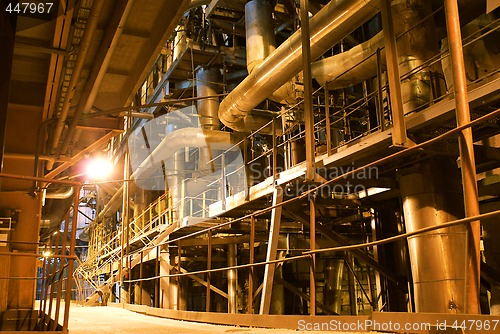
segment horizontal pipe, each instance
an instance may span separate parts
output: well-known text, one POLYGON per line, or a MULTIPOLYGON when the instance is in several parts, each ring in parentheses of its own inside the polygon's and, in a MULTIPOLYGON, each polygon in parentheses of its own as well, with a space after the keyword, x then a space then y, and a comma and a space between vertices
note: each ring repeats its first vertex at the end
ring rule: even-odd
POLYGON ((220 149, 222 150, 229 149, 238 142, 233 133, 213 130, 204 130, 200 128, 182 128, 168 134, 146 159, 140 164, 131 176, 132 179, 144 178, 148 174, 146 170, 153 168, 160 168, 161 162, 167 160, 175 154, 179 150, 188 147, 195 147, 199 148, 204 147, 209 147, 212 149, 220 149))
MULTIPOLYGON (((269 121, 269 117, 257 117, 250 112, 261 102, 295 75, 302 69, 302 53, 301 30, 299 29, 260 64, 254 68, 251 74, 246 78, 223 100, 219 109, 219 117, 225 125, 237 131, 251 131, 259 128, 269 121)), ((311 59, 316 59, 337 43, 344 37, 372 17, 379 11, 379 0, 332 0, 310 20, 310 31, 311 59)))
POLYGON ((345 52, 318 61, 311 64, 311 69, 313 77, 317 80, 320 85, 324 85, 328 82, 329 89, 341 89, 371 78, 375 76, 377 72, 377 50, 381 48, 381 55, 385 62, 384 40, 382 31, 371 39, 356 46, 345 52))

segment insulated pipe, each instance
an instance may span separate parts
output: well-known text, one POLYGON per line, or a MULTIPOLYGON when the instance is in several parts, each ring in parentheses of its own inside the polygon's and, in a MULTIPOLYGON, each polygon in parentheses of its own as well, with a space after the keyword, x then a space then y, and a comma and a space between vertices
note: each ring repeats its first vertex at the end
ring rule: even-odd
MULTIPOLYGON (((86 58, 95 34, 100 16, 104 6, 105 0, 95 0, 93 3, 89 18, 87 22, 87 26, 81 41, 78 54, 69 84, 67 93, 64 100, 56 125, 53 136, 51 148, 51 153, 54 153, 61 137, 69 111, 76 89, 86 58)), ((52 169, 53 165, 50 160, 47 165, 47 169, 52 169)))
POLYGON ((276 43, 274 34, 273 17, 272 19, 273 6, 269 0, 251 0, 245 6, 245 19, 246 41, 246 60, 248 73, 251 73, 255 67, 262 63, 270 54, 276 50, 276 43))
MULTIPOLYGON (((228 313, 238 313, 237 293, 238 289, 237 278, 237 269, 230 269, 227 274, 228 288, 228 313)), ((233 267, 237 265, 237 244, 227 244, 227 263, 228 267, 233 267)))
MULTIPOLYGON (((383 33, 380 32, 369 40, 358 45, 345 52, 318 61, 311 64, 312 75, 322 85, 329 81, 329 89, 340 89, 369 79, 377 75, 377 61, 376 52, 380 47, 382 59, 385 66, 385 55, 383 33)), ((485 1, 469 0, 460 2, 460 14, 461 24, 466 24, 473 18, 482 13, 480 8, 484 8, 485 1)), ((438 20, 438 29, 436 33, 436 38, 440 39, 444 37, 444 32, 442 28, 445 26, 444 20, 438 20)), ((406 45, 415 47, 415 45, 407 42, 406 45)), ((411 69, 407 66, 406 73, 411 69)), ((423 35, 420 31, 416 35, 423 35)), ((412 36, 409 41, 413 41, 412 36)), ((434 31, 433 28, 428 30, 434 31)), ((410 61, 411 57, 406 60, 410 61)), ((417 49, 421 47, 422 43, 417 49)))
MULTIPOLYGON (((467 228, 463 225, 442 229, 408 238, 408 243, 414 288, 415 312, 446 313, 466 313, 465 289, 467 269, 466 265, 471 255, 467 253, 467 228)), ((459 171, 454 160, 444 157, 431 158, 410 169, 401 171, 400 178, 400 187, 406 228, 407 232, 412 232, 425 227, 437 225, 460 218, 464 216, 463 200, 459 171)))
MULTIPOLYGON (((253 69, 260 64, 272 53, 276 50, 276 42, 274 33, 273 16, 273 4, 268 0, 251 0, 245 6, 245 18, 246 40, 246 55, 247 69, 248 73, 252 73, 253 69)), ((295 103, 295 85, 293 80, 289 80, 282 86, 277 89, 268 97, 276 102, 290 104, 295 103)))
POLYGON ((237 140, 233 133, 211 130, 205 130, 198 128, 182 128, 168 134, 146 159, 140 164, 131 176, 135 180, 142 178, 146 178, 150 173, 151 169, 160 168, 161 162, 167 160, 179 150, 188 147, 209 147, 212 149, 219 149, 223 150, 228 149, 237 144, 237 140))
MULTIPOLYGON (((301 30, 298 30, 259 65, 223 100, 219 109, 219 117, 222 123, 236 131, 249 131, 258 129, 271 119, 268 117, 257 117, 251 113, 254 108, 274 91, 288 81, 302 69, 302 51, 301 30)), ((311 58, 315 59, 320 56, 344 37, 372 17, 379 11, 379 0, 333 0, 326 5, 310 20, 311 58)))
POLYGON ((322 86, 329 82, 328 89, 341 89, 376 76, 378 67, 376 54, 378 49, 382 49, 381 55, 385 63, 385 57, 383 32, 380 32, 369 40, 358 45, 345 52, 320 60, 311 64, 311 70, 313 76, 322 86))
POLYGON ((72 196, 74 192, 74 188, 72 187, 68 187, 66 188, 58 189, 50 191, 48 188, 45 195, 46 200, 47 199, 66 199, 72 196))
MULTIPOLYGON (((211 97, 197 100, 197 106, 199 119, 201 128, 205 130, 220 130, 220 122, 218 118, 219 100, 217 97, 211 97)), ((201 67, 196 73, 196 79, 197 97, 217 96, 220 91, 219 86, 220 78, 219 80, 220 74, 219 69, 215 68, 205 68, 201 67)))
POLYGON ((344 259, 327 259, 325 265, 325 282, 323 294, 324 305, 335 313, 340 314, 342 301, 341 299, 342 295, 342 285, 343 279, 344 259))

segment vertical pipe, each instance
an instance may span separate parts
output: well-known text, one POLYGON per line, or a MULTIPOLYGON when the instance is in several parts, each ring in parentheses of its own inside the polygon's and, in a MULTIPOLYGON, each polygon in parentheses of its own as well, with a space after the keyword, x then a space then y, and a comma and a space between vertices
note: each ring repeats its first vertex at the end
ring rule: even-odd
POLYGON ((383 99, 382 76, 381 52, 380 48, 377 48, 377 83, 378 89, 377 104, 379 123, 380 128, 381 132, 385 131, 385 123, 384 110, 383 99))
POLYGON ((74 194, 75 198, 73 206, 73 214, 72 227, 70 240, 70 244, 69 255, 73 258, 69 258, 68 261, 67 271, 68 273, 66 283, 65 308, 64 313, 63 324, 62 329, 63 333, 68 333, 69 315, 69 310, 71 301, 72 287, 72 281, 74 262, 76 242, 76 233, 78 225, 78 213, 79 199, 82 186, 78 184, 75 188, 74 194))
MULTIPOLYGON (((180 276, 176 276, 176 285, 177 293, 175 297, 176 297, 176 310, 181 310, 182 289, 181 284, 181 278, 180 276)), ((177 242, 177 264, 176 262, 177 268, 177 273, 180 274, 181 272, 181 260, 182 252, 180 242, 177 242)))
POLYGON ((273 118, 272 121, 272 168, 273 182, 273 186, 276 182, 277 176, 277 146, 276 125, 276 118, 273 118))
MULTIPOLYGON (((310 264, 310 309, 309 311, 311 316, 316 315, 316 293, 315 276, 316 258, 316 254, 312 253, 311 255, 310 264)), ((309 201, 310 207, 310 250, 313 251, 316 249, 316 223, 315 200, 313 196, 309 201)))
POLYGON ((312 82, 311 67, 310 42, 309 21, 308 0, 300 0, 300 15, 301 29, 302 51, 302 59, 304 83, 304 106, 305 128, 306 161, 306 180, 311 181, 315 180, 315 167, 314 134, 314 120, 312 94, 312 82))
MULTIPOLYGON (((139 285, 139 302, 142 306, 143 302, 143 282, 142 278, 144 278, 143 265, 143 253, 141 250, 140 254, 139 273, 139 280, 140 278, 139 285)), ((158 253, 157 256, 159 255, 158 253)))
POLYGON ((264 61, 276 48, 276 44, 275 40, 272 13, 273 15, 273 7, 270 0, 251 0, 245 6, 245 26, 247 43, 246 48, 247 69, 250 74, 254 68, 264 61))
MULTIPOLYGON (((415 306, 416 312, 448 313, 466 313, 465 295, 466 273, 466 242, 467 226, 460 225, 415 236, 408 238, 408 244, 413 281, 415 306)), ((429 226, 434 226, 463 217, 463 198, 460 182, 460 175, 455 160, 442 156, 436 156, 423 161, 407 169, 401 169, 399 179, 406 229, 408 233, 429 226)))
POLYGON ((12 69, 12 65, 16 27, 17 16, 17 12, 9 13, 3 7, 0 13, 0 45, 2 46, 0 50, 0 63, 3 69, 0 73, 0 172, 2 172, 3 167, 5 143, 9 97, 10 80, 12 69))
MULTIPOLYGON (((251 217, 250 235, 249 248, 249 263, 252 265, 254 262, 255 250, 254 246, 255 242, 255 217, 253 214, 251 217)), ((249 268, 249 275, 248 298, 248 313, 253 315, 253 293, 254 287, 253 289, 254 277, 254 268, 253 266, 249 268)))
POLYGON ((349 295, 350 311, 351 315, 358 315, 357 303, 356 284, 354 275, 353 271, 355 267, 354 259, 352 255, 351 254, 347 254, 345 260, 347 265, 350 270, 348 270, 348 277, 349 295))
MULTIPOLYGON (((59 294, 57 297, 56 309, 54 319, 56 320, 52 329, 55 331, 57 326, 59 317, 61 301, 61 296, 63 284, 64 273, 65 265, 61 265, 59 276, 60 275, 58 283, 58 288, 59 294)), ((66 251, 68 235, 69 228, 70 214, 70 210, 68 210, 65 219, 64 230, 62 236, 62 243, 61 254, 66 256, 66 251)), ((60 259, 63 261, 68 261, 63 258, 60 259)), ((85 287, 82 283, 82 289, 85 287)), ((67 277, 69 274, 67 272, 67 277)))
MULTIPOLYGON (((123 190, 121 224, 122 235, 121 256, 121 265, 122 271, 120 277, 120 285, 121 289, 120 294, 120 303, 130 303, 130 283, 124 283, 124 278, 128 273, 128 278, 131 278, 131 270, 128 256, 129 252, 130 220, 129 222, 129 184, 130 172, 129 168, 130 160, 129 150, 127 144, 124 155, 124 161, 123 178, 124 176, 123 190)), ((129 120, 128 118, 125 120, 127 129, 128 128, 129 120)))
POLYGON ((330 98, 328 86, 328 82, 326 82, 325 85, 324 89, 325 99, 325 114, 326 130, 327 154, 329 157, 332 153, 332 140, 331 129, 330 108, 330 98))
MULTIPOLYGON (((57 297, 56 292, 57 294, 57 285, 55 284, 55 280, 57 273, 57 263, 61 258, 58 257, 59 245, 60 238, 57 234, 51 236, 51 240, 55 239, 55 244, 51 250, 53 254, 53 262, 51 270, 50 278, 49 278, 51 282, 50 286, 49 302, 49 306, 47 314, 49 319, 51 319, 54 297, 57 297)), ((51 320, 48 320, 46 330, 50 329, 51 320)), ((57 322, 57 319, 54 319, 54 322, 57 322)))
POLYGON ((324 305, 336 313, 340 315, 341 307, 341 294, 343 275, 344 263, 344 259, 327 259, 325 265, 325 274, 324 299, 324 305))
MULTIPOLYGON (((206 290, 206 305, 205 310, 206 312, 210 312, 211 298, 210 299, 211 293, 211 274, 212 273, 208 272, 206 278, 207 283, 206 290)), ((211 270, 212 258, 212 232, 211 229, 208 233, 207 248, 208 248, 207 253, 207 270, 211 270)))
POLYGON ((408 144, 408 139, 406 133, 406 127, 404 117, 399 69, 398 62, 397 48, 390 0, 381 0, 382 10, 381 10, 383 26, 383 30, 386 52, 387 72, 389 85, 391 108, 393 120, 393 126, 392 143, 396 146, 404 146, 408 144))
MULTIPOLYGON (((470 113, 469 109, 465 68, 457 0, 445 0, 445 9, 450 53, 452 61, 453 78, 457 123, 459 127, 470 122, 470 113)), ((461 131, 461 136, 458 137, 459 142, 462 182, 464 195, 465 213, 466 217, 479 215, 478 193, 477 188, 475 160, 473 146, 472 129, 470 127, 461 131)), ((467 230, 469 243, 467 246, 468 250, 468 272, 466 287, 466 307, 465 312, 471 314, 476 314, 480 313, 479 307, 480 253, 480 222, 477 221, 470 224, 467 230)))
MULTIPOLYGON (((230 269, 227 274, 228 276, 228 313, 238 313, 237 294, 238 289, 237 280, 237 269, 230 269)), ((227 248, 228 252, 227 257, 227 263, 229 267, 237 266, 237 244, 228 244, 227 248)))

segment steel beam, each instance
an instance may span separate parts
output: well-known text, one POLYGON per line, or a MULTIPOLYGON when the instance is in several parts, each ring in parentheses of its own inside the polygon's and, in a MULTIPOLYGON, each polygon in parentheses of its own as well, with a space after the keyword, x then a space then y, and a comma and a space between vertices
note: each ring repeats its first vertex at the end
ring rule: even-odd
MULTIPOLYGON (((382 275, 396 284, 400 289, 405 290, 405 286, 401 280, 401 277, 397 277, 392 271, 381 264, 374 259, 370 256, 362 251, 358 249, 355 249, 347 251, 358 259, 364 262, 368 265, 376 270, 382 275)), ((332 241, 340 246, 353 244, 355 243, 348 239, 348 238, 328 229, 320 224, 316 224, 316 231, 318 232, 326 238, 332 241)), ((284 215, 301 223, 305 225, 305 226, 309 226, 309 220, 298 214, 287 209, 286 208, 283 212, 284 215)))
POLYGON ((8 13, 3 7, 0 13, 0 45, 2 46, 0 50, 0 63, 3 69, 0 73, 0 173, 2 172, 4 156, 6 129, 7 125, 7 118, 9 95, 10 82, 12 67, 17 16, 16 13, 8 13))
POLYGON ((393 122, 392 142, 394 146, 407 146, 409 143, 406 132, 406 127, 404 117, 400 77, 398 61, 396 38, 394 28, 391 10, 391 0, 381 0, 381 12, 382 16, 384 40, 385 42, 388 82, 389 82, 390 98, 391 107, 393 122))
POLYGON ((315 180, 315 156, 314 133, 314 120, 312 94, 312 82, 311 65, 310 42, 309 19, 308 0, 300 0, 300 16, 301 28, 302 50, 303 73, 304 79, 304 107, 305 129, 306 162, 306 180, 311 181, 315 180))
MULTIPOLYGON (((277 256, 278 241, 281 222, 282 206, 277 206, 272 209, 270 226, 269 231, 269 237, 267 250, 266 261, 271 261, 276 260, 277 256)), ((274 276, 276 264, 266 264, 263 281, 263 287, 259 314, 269 314, 274 276)), ((273 192, 273 198, 272 205, 275 206, 281 204, 283 199, 283 189, 280 187, 276 187, 273 192)))
MULTIPOLYGON (((450 53, 452 62, 453 82, 455 100, 457 125, 461 126, 469 123, 471 119, 470 114, 467 89, 467 84, 459 17, 458 4, 457 0, 445 0, 445 6, 446 20, 450 53)), ((465 209, 465 215, 468 217, 479 215, 478 191, 477 186, 475 160, 473 145, 472 128, 469 127, 461 131, 461 135, 458 137, 460 153, 460 159, 465 209)), ((478 221, 470 224, 468 228, 468 268, 466 280, 465 313, 472 314, 480 314, 479 302, 480 276, 480 222, 478 221)))

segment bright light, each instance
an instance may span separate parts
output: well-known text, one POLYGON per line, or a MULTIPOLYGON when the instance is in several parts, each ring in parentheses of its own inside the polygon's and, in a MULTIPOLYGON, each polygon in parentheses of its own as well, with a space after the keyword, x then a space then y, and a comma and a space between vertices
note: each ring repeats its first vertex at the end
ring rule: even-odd
POLYGON ((86 174, 90 179, 94 179, 101 180, 106 178, 111 174, 113 170, 113 166, 110 161, 100 158, 96 158, 89 161, 86 167, 86 174))
POLYGON ((43 251, 42 255, 45 257, 47 257, 51 256, 51 252, 48 250, 44 250, 46 251, 43 251))

